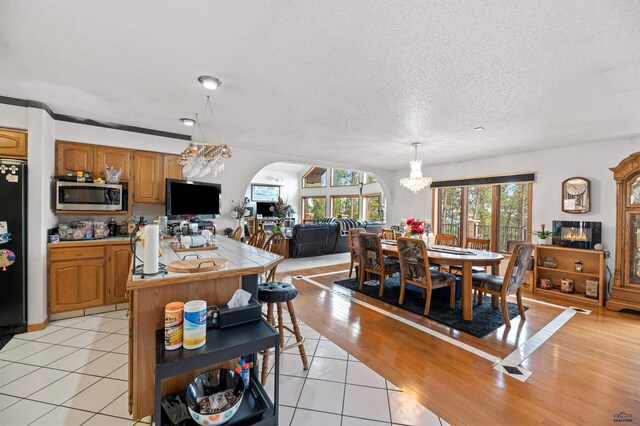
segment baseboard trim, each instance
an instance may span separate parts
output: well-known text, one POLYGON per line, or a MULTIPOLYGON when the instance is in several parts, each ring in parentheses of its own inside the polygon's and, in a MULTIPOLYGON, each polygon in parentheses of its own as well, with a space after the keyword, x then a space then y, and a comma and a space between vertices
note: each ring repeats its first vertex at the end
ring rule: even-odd
POLYGON ((44 322, 40 323, 32 324, 28 324, 27 327, 27 332, 30 332, 37 331, 45 329, 49 322, 49 318, 48 315, 44 322))

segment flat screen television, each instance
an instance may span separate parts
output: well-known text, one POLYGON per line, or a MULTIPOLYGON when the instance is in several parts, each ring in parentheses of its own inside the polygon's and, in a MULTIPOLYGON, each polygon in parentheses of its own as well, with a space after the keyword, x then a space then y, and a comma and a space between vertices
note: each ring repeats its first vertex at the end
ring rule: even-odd
POLYGON ((171 179, 166 179, 166 216, 187 215, 220 215, 221 193, 221 184, 171 179))
POLYGON ((256 202, 256 215, 262 215, 262 217, 273 217, 273 212, 269 209, 272 207, 273 203, 269 202, 256 202))

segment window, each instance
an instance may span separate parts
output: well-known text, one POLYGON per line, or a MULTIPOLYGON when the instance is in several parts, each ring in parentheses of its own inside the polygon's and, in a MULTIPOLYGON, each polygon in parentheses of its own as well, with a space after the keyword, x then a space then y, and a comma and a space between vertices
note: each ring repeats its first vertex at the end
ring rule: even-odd
POLYGON ((462 197, 462 188, 445 188, 439 189, 439 209, 438 234, 455 235, 461 242, 461 219, 462 197))
POLYGON ((361 172, 357 171, 350 170, 336 169, 332 169, 332 186, 354 186, 359 184, 361 180, 361 172))
POLYGON ((311 167, 305 174, 303 177, 303 181, 302 185, 304 188, 325 187, 327 186, 327 169, 320 167, 311 167))
POLYGON ((383 215, 382 204, 382 198, 381 194, 368 194, 363 196, 364 220, 382 220, 383 215))
POLYGON ((359 200, 357 194, 352 196, 332 196, 331 199, 332 204, 331 207, 332 217, 339 218, 343 218, 355 220, 358 220, 359 216, 359 200))
POLYGON ((508 241, 524 241, 528 240, 528 226, 530 213, 529 198, 529 184, 516 183, 518 184, 505 184, 499 185, 499 198, 498 202, 499 206, 497 244, 497 250, 502 252, 507 251, 508 241))
POLYGON ((366 173, 365 175, 364 182, 366 184, 378 183, 377 177, 374 175, 370 173, 366 173))
POLYGON ((467 187, 467 237, 485 239, 492 239, 492 186, 484 185, 486 186, 473 186, 467 187))
POLYGON ((313 223, 325 217, 327 213, 326 206, 327 208, 327 200, 325 196, 321 197, 302 197, 302 201, 303 223, 313 223))
POLYGON ((507 252, 510 241, 530 241, 531 211, 531 196, 534 174, 492 177, 433 183, 436 210, 437 230, 438 234, 448 234, 457 236, 462 246, 466 244, 467 238, 491 239, 491 251, 507 252))

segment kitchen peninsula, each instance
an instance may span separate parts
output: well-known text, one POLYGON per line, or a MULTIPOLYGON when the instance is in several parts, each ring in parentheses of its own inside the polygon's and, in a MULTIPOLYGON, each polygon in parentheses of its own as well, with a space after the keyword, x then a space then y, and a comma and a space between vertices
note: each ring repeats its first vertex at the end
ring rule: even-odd
MULTIPOLYGON (((175 301, 206 300, 209 305, 221 305, 227 303, 237 289, 241 288, 252 293, 257 298, 258 275, 269 270, 283 261, 283 257, 227 238, 218 237, 217 242, 218 250, 176 253, 166 240, 159 242, 163 253, 159 261, 165 265, 185 257, 194 258, 196 254, 202 258, 217 257, 227 260, 227 266, 220 270, 200 273, 180 273, 168 272, 164 274, 143 276, 130 274, 127 284, 129 295, 130 311, 129 324, 130 328, 129 341, 129 396, 130 408, 134 419, 139 419, 152 414, 154 410, 154 372, 156 357, 156 331, 164 327, 164 308, 167 303, 175 301)), ((165 394, 186 388, 194 376, 202 372, 198 371, 164 380, 162 393, 165 394)), ((142 259, 140 243, 138 244, 138 257, 142 259)))

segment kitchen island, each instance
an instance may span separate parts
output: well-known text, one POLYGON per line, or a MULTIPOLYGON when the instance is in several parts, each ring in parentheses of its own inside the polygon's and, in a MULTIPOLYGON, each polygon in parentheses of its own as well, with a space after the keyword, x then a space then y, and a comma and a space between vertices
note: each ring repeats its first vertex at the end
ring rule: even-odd
MULTIPOLYGON (((227 303, 237 289, 241 288, 252 293, 257 298, 258 274, 264 273, 283 261, 283 257, 221 236, 217 241, 218 250, 185 252, 176 253, 166 241, 160 241, 163 254, 159 261, 166 265, 187 255, 192 259, 196 254, 202 258, 217 257, 227 260, 227 266, 220 270, 200 273, 180 273, 168 272, 164 274, 142 276, 135 274, 131 274, 127 283, 130 307, 129 370, 129 399, 130 409, 134 419, 139 419, 152 414, 154 410, 154 390, 155 382, 154 373, 156 357, 156 331, 164 327, 164 308, 167 303, 175 301, 206 300, 209 305, 221 305, 227 303)), ((170 393, 187 387, 191 380, 203 370, 199 370, 162 381, 162 395, 170 393)), ((138 257, 142 259, 142 249, 138 243, 138 257)))

